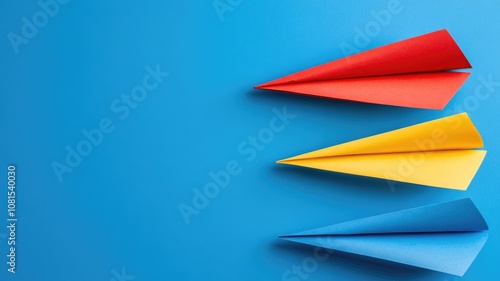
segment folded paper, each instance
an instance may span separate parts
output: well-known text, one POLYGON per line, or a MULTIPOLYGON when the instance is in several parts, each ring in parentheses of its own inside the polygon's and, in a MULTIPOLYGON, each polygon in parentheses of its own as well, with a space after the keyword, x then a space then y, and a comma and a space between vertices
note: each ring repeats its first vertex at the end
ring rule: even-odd
POLYGON ((292 74, 255 87, 261 89, 280 91, 336 99, 416 108, 443 109, 449 101, 469 76, 469 72, 451 72, 450 70, 472 67, 447 30, 441 30, 363 52, 292 74))
POLYGON ((414 208, 346 222, 288 235, 280 236, 280 238, 295 242, 371 257, 461 276, 465 273, 476 257, 487 240, 488 234, 488 227, 483 217, 469 198, 454 201, 414 208))
POLYGON ((364 138, 278 161, 278 163, 364 176, 452 189, 466 190, 480 166, 486 154, 485 150, 474 150, 483 147, 483 140, 466 112, 447 117, 364 138))

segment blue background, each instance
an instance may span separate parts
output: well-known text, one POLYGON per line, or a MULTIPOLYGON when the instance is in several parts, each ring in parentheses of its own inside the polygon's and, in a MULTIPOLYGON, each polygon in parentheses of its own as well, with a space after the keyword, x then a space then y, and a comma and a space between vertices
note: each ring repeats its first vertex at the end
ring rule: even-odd
POLYGON ((39 4, 7 0, 0 4, 1 29, 0 52, 2 66, 0 170, 5 170, 0 199, 1 218, 7 218, 7 165, 14 163, 17 168, 17 274, 7 273, 6 227, 0 227, 0 280, 118 280, 116 273, 126 272, 128 280, 281 280, 286 272, 313 255, 313 248, 297 246, 277 239, 278 235, 401 209, 471 196, 491 227, 489 240, 463 279, 440 273, 341 254, 333 254, 306 275, 309 280, 498 280, 500 268, 497 264, 500 239, 498 171, 500 155, 498 148, 499 87, 493 87, 489 97, 479 100, 474 93, 481 77, 500 81, 498 1, 400 1, 400 12, 371 36, 363 50, 444 28, 450 31, 474 67, 471 76, 443 111, 402 108, 327 100, 287 94, 253 90, 253 86, 299 70, 345 56, 340 44, 354 45, 357 27, 362 29, 374 19, 371 12, 386 9, 391 1, 222 1, 231 7, 219 16, 211 1, 143 1, 126 4, 122 1, 72 1, 63 5, 16 54, 7 36, 11 32, 21 35, 22 17, 30 19, 42 8, 39 4), (399 183, 391 189, 386 181, 275 165, 275 160, 448 115, 466 110, 483 136, 489 154, 466 192, 399 183), (103 118, 111 119, 115 128, 60 182, 51 165, 55 161, 65 164, 66 146, 74 148, 85 138, 81 130, 96 129, 103 118), (212 180, 208 173, 222 171, 231 160, 238 162, 241 171, 187 224, 179 210, 179 204, 193 205, 194 189, 202 190, 212 180), (142 83, 147 65, 170 73, 123 121, 110 107, 113 101, 142 83), (265 131, 274 116, 273 109, 282 111, 284 107, 294 118, 252 157, 238 151, 238 146, 250 147, 247 138, 265 131))

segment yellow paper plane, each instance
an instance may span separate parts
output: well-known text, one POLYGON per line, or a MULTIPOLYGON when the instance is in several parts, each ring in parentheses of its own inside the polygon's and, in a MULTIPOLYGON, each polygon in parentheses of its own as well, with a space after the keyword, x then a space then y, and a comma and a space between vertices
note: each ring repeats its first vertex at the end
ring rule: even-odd
POLYGON ((280 163, 337 172, 378 178, 451 189, 466 190, 486 155, 486 150, 474 150, 483 147, 483 140, 466 112, 447 117, 356 140, 278 161, 280 163))

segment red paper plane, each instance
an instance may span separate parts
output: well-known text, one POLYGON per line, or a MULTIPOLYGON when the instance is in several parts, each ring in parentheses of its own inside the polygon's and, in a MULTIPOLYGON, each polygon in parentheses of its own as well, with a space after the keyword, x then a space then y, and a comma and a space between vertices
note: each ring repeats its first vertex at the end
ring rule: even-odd
POLYGON ((415 37, 363 52, 298 72, 255 87, 261 89, 280 91, 336 99, 416 108, 443 109, 449 101, 469 76, 469 72, 453 72, 448 70, 471 68, 470 64, 447 30, 438 31, 415 37))

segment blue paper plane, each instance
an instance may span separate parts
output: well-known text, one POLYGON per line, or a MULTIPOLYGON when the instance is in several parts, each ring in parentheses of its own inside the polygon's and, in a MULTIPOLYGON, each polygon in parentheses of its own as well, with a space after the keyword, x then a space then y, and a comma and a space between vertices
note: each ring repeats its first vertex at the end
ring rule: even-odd
POLYGON ((487 240, 488 234, 488 226, 474 203, 468 198, 458 200, 399 211, 360 219, 332 225, 293 234, 280 236, 280 238, 291 241, 385 260, 460 276, 465 273, 476 257, 487 240))

